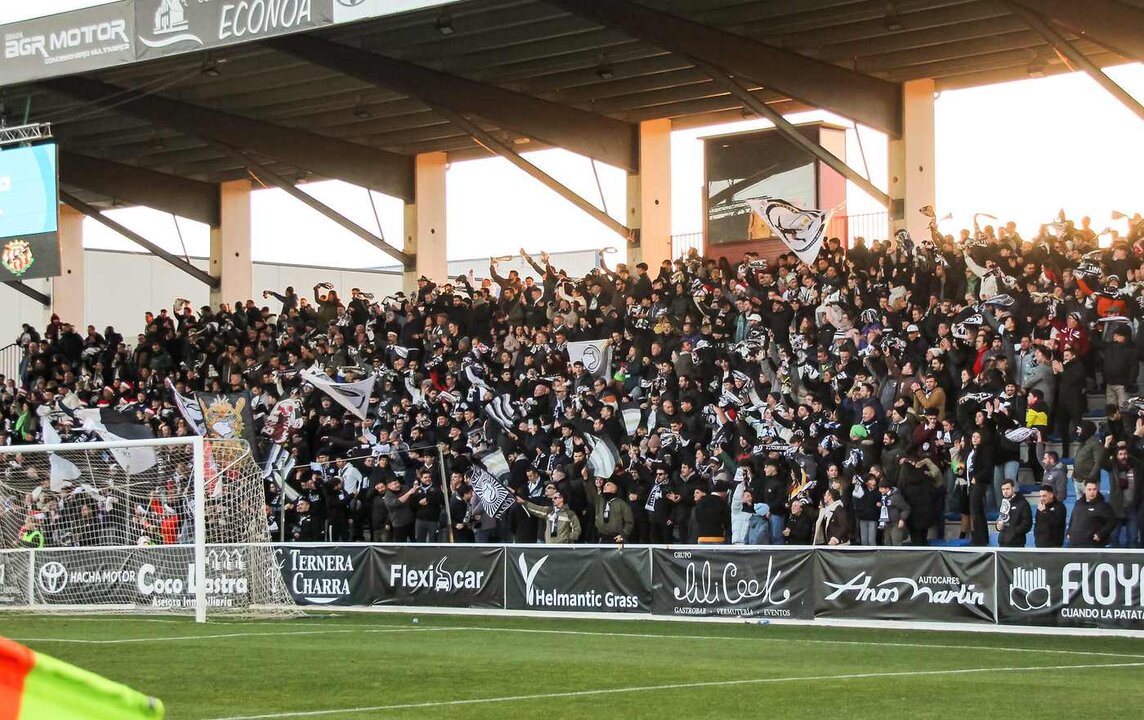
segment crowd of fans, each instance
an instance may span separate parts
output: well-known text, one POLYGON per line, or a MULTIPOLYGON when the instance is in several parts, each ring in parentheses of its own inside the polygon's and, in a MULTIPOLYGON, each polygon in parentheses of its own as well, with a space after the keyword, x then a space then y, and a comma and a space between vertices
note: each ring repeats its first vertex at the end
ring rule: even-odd
MULTIPOLYGON (((1011 224, 914 241, 907 236, 844 248, 832 237, 809 267, 791 255, 708 259, 693 253, 660 266, 602 267, 578 279, 522 251, 536 277, 502 276, 492 261, 487 279, 419 280, 414 291, 385 298, 320 284, 309 298, 290 288, 254 299, 196 310, 183 300, 146 317, 146 328, 131 343, 110 327, 78 329, 56 316, 42 333, 25 325, 19 377, 3 379, 0 444, 43 443, 44 423, 61 408, 96 407, 119 410, 162 437, 192 434, 164 381, 181 393, 249 391, 257 428, 280 399, 298 397, 304 412, 281 446, 294 462, 285 483, 266 482, 269 535, 296 540, 924 545, 934 538, 986 545, 993 529, 1002 545, 1073 546, 1139 546, 1144 476, 1144 425, 1132 396, 1141 384, 1144 311, 1143 222, 1136 216, 1131 233, 1101 250, 1088 221, 1047 224, 1036 237, 1022 238, 1011 224), (502 450, 516 503, 498 519, 484 509, 467 478, 475 452, 502 450), (360 421, 298 375, 314 366, 338 381, 376 379, 368 417, 360 421), (595 374, 568 357, 567 342, 604 339, 610 343, 612 364, 595 374), (586 437, 608 437, 621 459, 609 477, 594 476, 586 437), (1041 498, 1032 507, 1016 484, 1022 467, 1030 469, 1041 498), (1089 396, 1105 393, 1104 414, 1085 419, 1089 396), (490 402, 509 397, 507 424, 489 414, 490 402), (960 521, 959 537, 945 536, 947 514, 960 521), (634 428, 623 407, 641 410, 634 428), (1102 469, 1110 479, 1107 494, 1099 491, 1102 469), (1070 514, 1064 505, 1071 489, 1077 501, 1070 514)), ((45 486, 38 494, 6 499, 6 511, 69 522, 68 502, 45 486)), ((80 435, 64 421, 55 428, 65 443, 80 435)))

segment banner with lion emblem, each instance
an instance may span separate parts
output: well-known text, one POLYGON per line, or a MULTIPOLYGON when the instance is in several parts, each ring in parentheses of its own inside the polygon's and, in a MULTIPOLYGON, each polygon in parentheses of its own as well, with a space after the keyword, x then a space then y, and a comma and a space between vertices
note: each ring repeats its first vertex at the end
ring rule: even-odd
POLYGON ((233 393, 217 393, 197 392, 195 398, 201 408, 206 437, 211 439, 234 440, 246 440, 253 452, 256 448, 254 423, 251 409, 251 396, 249 392, 233 393))

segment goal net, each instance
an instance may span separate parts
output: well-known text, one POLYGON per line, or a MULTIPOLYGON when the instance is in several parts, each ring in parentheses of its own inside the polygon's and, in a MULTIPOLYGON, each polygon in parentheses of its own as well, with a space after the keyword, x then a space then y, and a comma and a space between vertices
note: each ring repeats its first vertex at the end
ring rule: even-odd
POLYGON ((0 608, 27 609, 42 613, 61 612, 194 614, 199 621, 216 614, 265 617, 296 614, 267 536, 266 501, 263 477, 245 441, 195 438, 0 447, 0 548, 0 608))

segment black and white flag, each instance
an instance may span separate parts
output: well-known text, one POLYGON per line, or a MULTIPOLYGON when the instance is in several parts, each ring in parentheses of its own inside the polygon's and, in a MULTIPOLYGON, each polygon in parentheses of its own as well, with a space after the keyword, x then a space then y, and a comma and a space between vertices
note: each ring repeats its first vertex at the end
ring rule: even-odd
POLYGON ((195 399, 180 394, 171 380, 167 378, 164 384, 171 393, 176 407, 191 429, 198 435, 206 435, 202 410, 195 399))
POLYGON ((612 350, 609 340, 593 340, 589 341, 568 342, 567 347, 570 363, 582 362, 588 373, 594 377, 605 377, 609 376, 612 360, 612 350))
POLYGON ((374 387, 374 380, 372 376, 353 383, 341 383, 333 381, 326 375, 311 369, 300 373, 303 379, 324 392, 340 405, 361 419, 365 419, 367 414, 374 387))
POLYGON ((627 435, 630 436, 635 436, 643 418, 643 411, 638 401, 630 401, 622 404, 621 414, 627 435))
POLYGON ((588 449, 588 457, 587 462, 589 471, 594 477, 610 478, 615 471, 620 461, 619 451, 609 437, 585 434, 584 439, 588 449))
POLYGON ((505 429, 511 429, 522 416, 522 414, 517 407, 513 404, 512 397, 506 393, 493 398, 485 407, 484 410, 488 417, 505 429))
POLYGON ((510 466, 503 452, 499 449, 493 449, 488 451, 474 455, 474 459, 482 465, 489 472, 498 479, 506 479, 510 472, 510 466))
POLYGON ((758 215, 802 262, 809 265, 815 260, 824 241, 831 213, 819 210, 804 210, 782 199, 763 197, 746 200, 751 210, 758 215))
POLYGON ((516 502, 510 490, 488 471, 479 466, 475 465, 467 473, 467 478, 485 513, 495 518, 501 518, 516 502))

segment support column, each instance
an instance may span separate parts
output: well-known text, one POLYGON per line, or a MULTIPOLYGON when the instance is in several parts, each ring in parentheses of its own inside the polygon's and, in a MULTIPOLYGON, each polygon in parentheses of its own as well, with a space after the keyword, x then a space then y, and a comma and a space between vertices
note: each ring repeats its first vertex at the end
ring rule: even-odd
POLYGON ((918 211, 922 206, 935 204, 935 161, 934 82, 931 78, 903 83, 903 132, 900 140, 891 140, 889 144, 890 163, 891 229, 907 228, 916 242, 928 236, 928 220, 918 211))
POLYGON ((209 270, 211 275, 220 278, 220 286, 210 292, 210 304, 216 307, 223 302, 231 304, 253 298, 253 275, 251 251, 252 222, 251 211, 251 196, 252 186, 250 180, 238 180, 220 184, 220 226, 211 229, 210 263, 209 270))
POLYGON ((59 220, 60 275, 51 280, 51 311, 59 316, 62 321, 73 325, 82 336, 86 331, 85 264, 83 241, 83 229, 84 215, 68 206, 61 204, 59 220))
POLYGON ((640 122, 640 172, 628 175, 628 227, 639 230, 639 243, 628 246, 629 265, 643 261, 648 264, 650 276, 656 277, 662 260, 672 260, 671 159, 671 121, 667 119, 640 122))
POLYGON ((416 290, 416 279, 423 275, 438 283, 448 278, 447 251, 446 212, 447 205, 446 178, 447 152, 417 154, 415 161, 415 202, 405 204, 404 235, 404 252, 414 257, 414 267, 405 269, 403 286, 407 293, 416 290))

